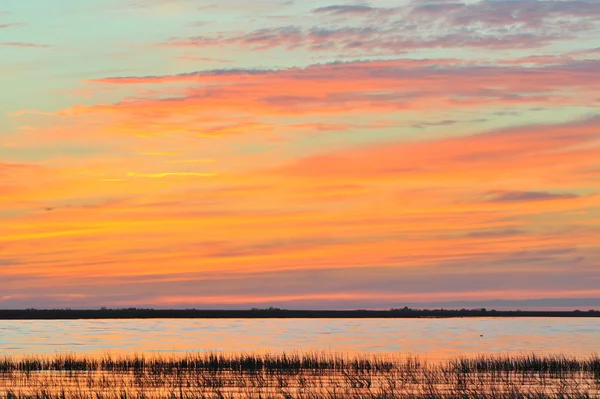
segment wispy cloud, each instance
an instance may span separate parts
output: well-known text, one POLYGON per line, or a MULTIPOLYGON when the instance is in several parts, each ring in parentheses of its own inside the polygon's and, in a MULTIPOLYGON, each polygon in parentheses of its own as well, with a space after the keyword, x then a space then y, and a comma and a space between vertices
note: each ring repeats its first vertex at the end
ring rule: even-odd
POLYGON ((578 198, 578 196, 574 194, 565 194, 544 192, 526 191, 510 191, 506 192, 494 193, 489 201, 496 202, 509 202, 532 201, 557 200, 558 199, 569 199, 578 198))
POLYGON ((229 60, 217 58, 203 57, 191 56, 187 55, 189 56, 182 56, 176 57, 174 58, 178 60, 189 61, 212 62, 223 63, 230 63, 234 61, 230 60, 229 60))
POLYGON ((32 43, 22 42, 0 42, 0 47, 5 47, 26 48, 48 48, 52 47, 52 46, 45 44, 32 43))
POLYGON ((339 15, 340 14, 361 14, 370 13, 379 9, 371 6, 363 5, 334 5, 332 6, 328 6, 316 8, 311 12, 316 13, 322 13, 339 15))
POLYGON ((502 230, 497 230, 477 231, 468 233, 468 237, 477 238, 486 238, 484 239, 493 238, 503 238, 525 234, 525 232, 521 230, 513 229, 506 229, 502 230))
POLYGON ((247 47, 254 50, 267 50, 280 47, 290 50, 301 48, 316 52, 333 51, 353 51, 355 55, 384 54, 403 54, 414 50, 446 47, 461 48, 465 47, 498 49, 517 48, 535 48, 542 47, 554 41, 562 41, 572 39, 573 37, 545 31, 541 33, 504 31, 496 33, 484 31, 480 32, 467 31, 460 29, 439 34, 435 36, 427 35, 420 37, 410 30, 404 33, 396 27, 347 27, 331 28, 317 27, 307 30, 292 26, 273 28, 266 28, 239 36, 210 36, 174 37, 159 45, 170 47, 189 47, 202 48, 227 45, 247 47))
MULTIPOLYGON (((179 119, 197 117, 200 113, 226 110, 232 115, 240 115, 241 122, 215 120, 216 114, 207 115, 203 124, 187 120, 185 130, 202 134, 221 134, 223 125, 229 131, 236 126, 245 127, 233 129, 239 132, 273 132, 273 125, 259 119, 271 115, 304 116, 358 112, 370 115, 397 110, 445 110, 528 104, 589 104, 596 91, 599 71, 598 62, 594 60, 573 62, 569 64, 537 67, 475 65, 430 65, 401 60, 317 65, 302 69, 292 68, 279 70, 235 69, 224 69, 163 76, 132 76, 103 78, 89 81, 97 85, 133 85, 187 83, 191 85, 179 96, 166 99, 139 99, 89 107, 76 107, 59 111, 58 115, 108 114, 125 117, 137 125, 133 119, 143 121, 145 113, 152 109, 155 121, 169 119, 171 114, 168 109, 178 108, 179 119), (576 92, 578 96, 565 96, 564 90, 576 92), (285 93, 281 93, 281 87, 286 87, 285 93), (503 76, 500 86, 498 76, 503 76)), ((433 128, 453 125, 455 121, 448 119, 414 124, 413 128, 433 128)), ((173 132, 182 129, 172 125, 173 132)))
POLYGON ((482 24, 492 26, 508 26, 520 24, 530 27, 539 28, 546 23, 563 23, 566 28, 574 29, 577 22, 566 18, 581 18, 585 21, 591 22, 600 16, 600 4, 595 1, 581 0, 569 0, 565 1, 555 0, 484 0, 478 2, 464 3, 460 2, 418 3, 411 11, 412 16, 423 16, 429 19, 437 19, 447 21, 452 24, 461 26, 476 24, 482 24), (555 21, 562 18, 563 20, 555 21))
POLYGON ((225 32, 217 36, 173 37, 162 45, 188 47, 205 47, 229 45, 248 47, 254 50, 266 50, 278 47, 293 50, 301 48, 313 51, 349 51, 362 54, 377 53, 399 54, 420 49, 439 48, 484 48, 491 49, 540 48, 557 41, 575 40, 581 32, 594 30, 600 16, 600 8, 597 2, 581 0, 554 1, 520 0, 485 0, 472 3, 450 2, 417 3, 391 9, 380 8, 367 5, 332 5, 313 9, 311 14, 349 18, 348 24, 337 25, 325 24, 315 20, 313 28, 296 26, 270 27, 243 34, 225 32), (371 15, 372 20, 357 27, 354 18, 360 18, 371 15))
POLYGON ((217 175, 213 173, 191 172, 172 172, 150 173, 140 173, 130 172, 126 175, 133 177, 161 178, 172 177, 213 177, 217 175))
POLYGON ((21 23, 7 23, 5 24, 0 24, 0 29, 4 29, 23 26, 25 25, 21 23))

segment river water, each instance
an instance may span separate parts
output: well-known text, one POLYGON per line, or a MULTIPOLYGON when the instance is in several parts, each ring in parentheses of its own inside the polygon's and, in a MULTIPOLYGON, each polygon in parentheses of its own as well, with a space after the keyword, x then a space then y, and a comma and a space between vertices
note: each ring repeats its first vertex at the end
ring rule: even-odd
POLYGON ((442 360, 461 355, 534 353, 585 356, 600 352, 600 318, 456 318, 452 319, 180 319, 0 321, 0 355, 17 356, 64 353, 96 355, 110 354, 157 353, 166 354, 204 351, 223 352, 294 352, 327 351, 347 353, 418 355, 432 361, 442 360))

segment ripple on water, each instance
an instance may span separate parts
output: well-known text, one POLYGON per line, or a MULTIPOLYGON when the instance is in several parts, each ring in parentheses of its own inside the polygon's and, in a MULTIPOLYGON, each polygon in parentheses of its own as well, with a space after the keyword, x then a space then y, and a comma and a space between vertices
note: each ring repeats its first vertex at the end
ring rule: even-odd
POLYGON ((246 319, 195 319, 37 321, 0 321, 0 353, 12 355, 55 353, 58 349, 87 354, 122 353, 175 353, 218 350, 229 352, 246 351, 288 352, 293 351, 329 351, 355 353, 383 353, 390 352, 422 355, 432 360, 448 358, 463 354, 494 353, 561 353, 578 356, 586 356, 598 351, 600 339, 600 319, 467 318, 463 319, 286 319, 268 320, 246 319))

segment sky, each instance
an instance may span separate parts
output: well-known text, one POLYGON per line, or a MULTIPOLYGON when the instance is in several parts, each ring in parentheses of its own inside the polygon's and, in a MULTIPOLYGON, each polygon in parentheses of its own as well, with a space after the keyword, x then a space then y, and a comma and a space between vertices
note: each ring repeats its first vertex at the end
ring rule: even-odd
POLYGON ((349 1, 338 0, 3 0, 0 4, 0 308, 95 308, 104 307, 226 308, 274 307, 322 309, 384 308, 432 305, 579 308, 600 306, 600 0, 397 0, 349 1))

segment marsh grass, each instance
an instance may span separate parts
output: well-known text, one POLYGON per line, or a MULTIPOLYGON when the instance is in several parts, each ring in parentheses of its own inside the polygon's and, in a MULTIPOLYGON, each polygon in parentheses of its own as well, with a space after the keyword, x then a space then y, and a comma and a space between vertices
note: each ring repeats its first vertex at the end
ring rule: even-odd
POLYGON ((563 399, 600 399, 600 357, 574 358, 559 355, 483 356, 458 358, 441 363, 430 363, 418 357, 385 356, 354 356, 315 352, 284 354, 242 354, 198 353, 179 356, 148 356, 138 355, 115 357, 108 355, 99 358, 71 355, 59 355, 51 357, 0 358, 0 398, 11 399, 202 399, 206 398, 359 399, 563 399))

